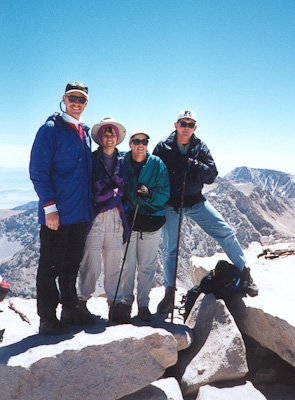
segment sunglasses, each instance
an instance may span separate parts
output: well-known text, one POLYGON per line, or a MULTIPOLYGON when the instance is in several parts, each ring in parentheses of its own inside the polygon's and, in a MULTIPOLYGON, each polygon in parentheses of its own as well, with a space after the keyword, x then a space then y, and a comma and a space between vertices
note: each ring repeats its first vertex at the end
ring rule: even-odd
POLYGON ((75 103, 78 99, 78 101, 80 104, 85 104, 87 100, 86 97, 82 97, 73 95, 68 95, 67 97, 71 103, 75 103))
POLYGON ((148 139, 133 139, 132 142, 135 146, 136 145, 143 144, 144 146, 148 145, 148 139))
POLYGON ((180 121, 178 122, 182 128, 184 128, 188 126, 188 127, 192 129, 193 128, 195 127, 195 122, 190 122, 188 123, 184 121, 180 121))

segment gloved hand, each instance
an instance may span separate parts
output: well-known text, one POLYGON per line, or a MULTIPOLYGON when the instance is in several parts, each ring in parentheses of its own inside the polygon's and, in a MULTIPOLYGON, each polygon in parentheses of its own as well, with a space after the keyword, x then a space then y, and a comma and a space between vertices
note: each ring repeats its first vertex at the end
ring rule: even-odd
POLYGON ((178 172, 182 175, 189 173, 192 165, 196 165, 198 162, 198 160, 190 158, 186 155, 185 154, 181 155, 178 166, 178 172))
POLYGON ((148 189, 145 185, 141 184, 137 187, 137 189, 136 193, 139 198, 145 201, 150 197, 150 194, 148 189))

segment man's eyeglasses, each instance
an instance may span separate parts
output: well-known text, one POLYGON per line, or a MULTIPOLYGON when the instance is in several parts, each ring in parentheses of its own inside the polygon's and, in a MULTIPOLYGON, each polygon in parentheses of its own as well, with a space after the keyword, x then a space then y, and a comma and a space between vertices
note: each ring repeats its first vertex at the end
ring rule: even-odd
POLYGON ((86 97, 82 97, 73 95, 67 95, 66 97, 68 98, 71 103, 75 103, 78 99, 78 101, 80 104, 85 104, 87 100, 86 97))
POLYGON ((148 139, 133 139, 132 142, 135 146, 136 145, 143 144, 144 146, 148 145, 148 139))
POLYGON ((190 122, 188 123, 184 121, 180 121, 178 122, 182 128, 184 128, 188 126, 188 127, 192 129, 193 128, 195 127, 195 122, 190 122))

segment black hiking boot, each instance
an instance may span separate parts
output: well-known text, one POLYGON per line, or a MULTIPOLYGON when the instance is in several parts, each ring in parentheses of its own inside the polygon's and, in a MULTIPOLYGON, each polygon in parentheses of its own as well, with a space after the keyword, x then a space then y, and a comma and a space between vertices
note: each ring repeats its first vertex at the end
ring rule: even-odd
POLYGON ((158 313, 165 314, 171 313, 173 309, 174 305, 173 303, 174 289, 173 287, 167 287, 165 290, 165 295, 164 297, 158 305, 157 310, 158 313))
POLYGON ((120 316, 120 323, 123 324, 128 324, 130 323, 131 315, 131 311, 132 307, 133 306, 122 303, 121 303, 119 308, 120 316))
POLYGON ((109 323, 118 324, 126 324, 130 323, 131 313, 131 305, 129 305, 121 303, 118 303, 114 306, 110 306, 109 311, 109 323))
POLYGON ((89 311, 86 304, 87 304, 87 301, 81 300, 79 299, 78 303, 78 307, 77 307, 80 313, 84 316, 86 321, 89 321, 86 323, 90 325, 95 323, 95 319, 93 314, 89 311))
POLYGON ((149 307, 139 307, 138 312, 138 316, 141 321, 146 322, 150 322, 151 320, 151 314, 148 308, 149 307))
POLYGON ((87 309, 88 313, 83 310, 79 309, 78 306, 73 309, 67 310, 68 309, 63 309, 61 315, 61 321, 63 324, 76 325, 93 325, 95 321, 94 321, 93 317, 88 310, 87 309))
POLYGON ((254 297, 258 295, 258 288, 253 279, 250 273, 250 268, 245 266, 241 273, 241 283, 240 285, 241 291, 247 293, 250 297, 254 297))
POLYGON ((67 325, 63 324, 59 321, 56 319, 57 320, 52 320, 44 321, 40 322, 39 330, 39 334, 42 335, 53 336, 66 334, 70 332, 71 330, 67 325))

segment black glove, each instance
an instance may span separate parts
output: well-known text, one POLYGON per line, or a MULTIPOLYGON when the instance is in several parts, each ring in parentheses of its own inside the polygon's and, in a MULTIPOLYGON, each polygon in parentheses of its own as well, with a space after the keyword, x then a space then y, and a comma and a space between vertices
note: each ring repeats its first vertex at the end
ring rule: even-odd
POLYGON ((195 159, 190 158, 186 155, 184 154, 180 156, 178 167, 178 172, 181 176, 182 175, 189 173, 192 165, 195 165, 199 162, 195 159))
POLYGON ((150 194, 148 189, 145 185, 141 184, 137 187, 137 189, 136 193, 139 198, 145 201, 150 197, 150 194))

